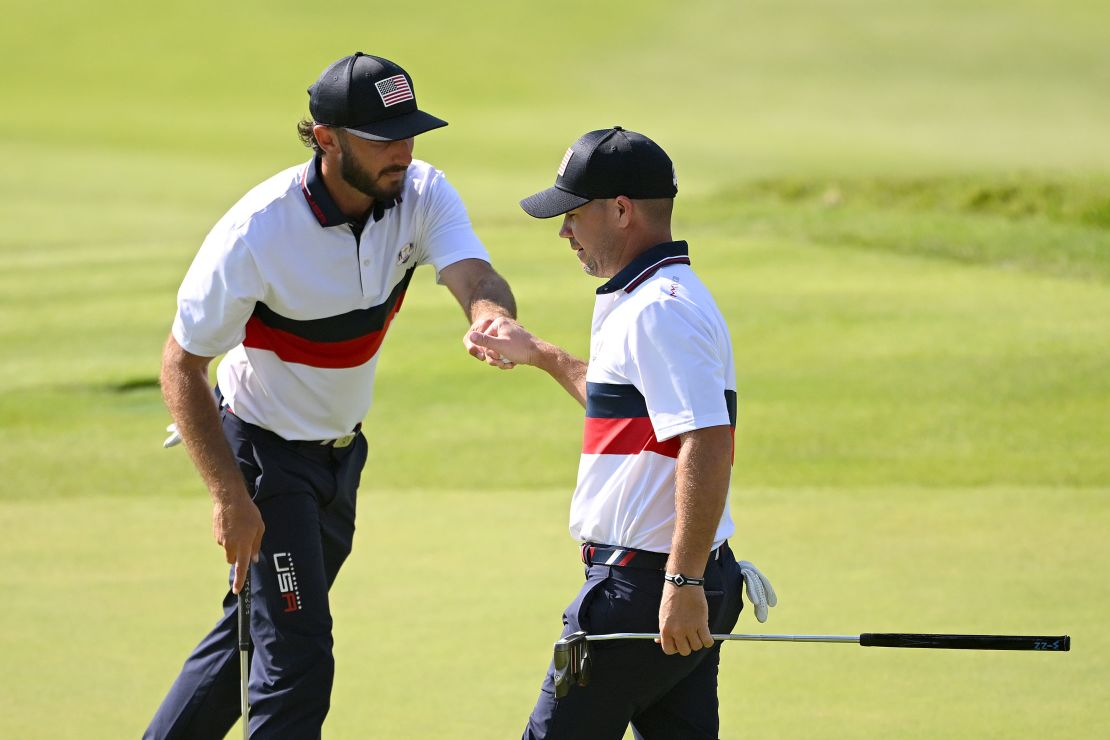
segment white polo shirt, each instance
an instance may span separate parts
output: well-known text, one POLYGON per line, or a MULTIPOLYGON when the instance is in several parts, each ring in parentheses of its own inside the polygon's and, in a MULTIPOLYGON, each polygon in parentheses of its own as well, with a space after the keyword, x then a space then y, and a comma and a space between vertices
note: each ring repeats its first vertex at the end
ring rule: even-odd
MULTIPOLYGON (((679 445, 678 434, 696 429, 721 425, 736 426, 735 368, 728 329, 708 290, 691 270, 686 242, 672 242, 652 247, 597 290, 588 367, 585 430, 577 486, 571 503, 570 532, 576 540, 667 553, 671 550, 675 521, 675 471, 679 445)), ((717 547, 733 534, 734 528, 727 501, 712 544, 717 547)))
POLYGON ((202 245, 180 287, 172 335, 189 353, 209 357, 227 353, 218 366, 217 379, 226 404, 241 418, 291 440, 333 439, 351 431, 369 411, 379 346, 402 303, 415 267, 431 263, 437 274, 448 265, 467 258, 490 259, 474 232, 459 196, 440 171, 417 159, 409 166, 401 196, 396 202, 378 204, 358 236, 327 192, 316 160, 285 170, 252 189, 216 224, 202 245))

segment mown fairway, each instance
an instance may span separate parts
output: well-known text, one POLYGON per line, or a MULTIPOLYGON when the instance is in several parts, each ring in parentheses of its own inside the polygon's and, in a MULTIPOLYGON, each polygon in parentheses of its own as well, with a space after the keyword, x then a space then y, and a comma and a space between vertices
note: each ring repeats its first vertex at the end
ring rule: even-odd
MULTIPOLYGON (((0 738, 138 737, 193 643, 213 621, 226 568, 209 532, 207 497, 184 452, 160 449, 166 416, 154 383, 178 283, 205 231, 251 184, 305 157, 292 128, 308 107, 304 89, 328 62, 357 49, 397 59, 413 74, 420 104, 452 124, 417 141, 417 155, 443 168, 465 197, 477 228, 517 293, 525 325, 581 353, 586 345, 594 281, 581 275, 554 222, 528 220, 515 201, 550 183, 564 148, 585 130, 619 124, 655 137, 675 158, 681 183, 675 237, 690 240, 694 262, 730 321, 740 377, 740 420, 732 504, 739 528, 733 548, 768 572, 781 598, 766 626, 745 612, 737 631, 841 633, 892 631, 1072 634, 1074 652, 1059 655, 886 650, 824 645, 727 645, 721 672, 722 738, 1103 737, 1108 723, 1110 464, 1110 69, 1105 2, 934 2, 917 6, 859 1, 644 3, 629 6, 427 3, 412 9, 205 1, 180 6, 75 1, 4 7, 0 277, 0 738)), ((551 381, 527 367, 499 374, 461 352, 462 316, 428 271, 419 273, 383 350, 355 550, 333 592, 338 666, 328 738, 517 738, 581 573, 564 522, 577 465, 581 412, 551 381)))

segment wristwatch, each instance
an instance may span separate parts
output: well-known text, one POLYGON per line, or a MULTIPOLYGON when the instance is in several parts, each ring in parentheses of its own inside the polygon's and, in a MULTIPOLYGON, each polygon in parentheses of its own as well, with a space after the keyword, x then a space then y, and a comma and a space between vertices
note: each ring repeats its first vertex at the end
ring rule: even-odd
POLYGON ((704 586, 705 578, 695 578, 686 576, 680 573, 671 574, 667 572, 664 577, 665 581, 672 583, 677 587, 688 586, 704 586))

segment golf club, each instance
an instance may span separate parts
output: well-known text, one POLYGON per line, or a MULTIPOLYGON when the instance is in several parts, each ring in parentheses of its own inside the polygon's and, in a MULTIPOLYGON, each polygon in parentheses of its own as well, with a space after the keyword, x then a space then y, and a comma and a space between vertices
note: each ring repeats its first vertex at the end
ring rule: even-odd
MULTIPOLYGON (((751 641, 829 643, 846 643, 869 647, 922 648, 978 650, 1016 650, 1054 652, 1070 651, 1070 636, 1052 636, 974 635, 950 634, 886 633, 863 633, 858 635, 723 634, 712 634, 714 641, 751 641)), ((553 659, 555 692, 557 699, 566 696, 572 685, 587 686, 590 679, 591 659, 588 642, 629 639, 659 639, 659 633, 620 633, 592 635, 580 630, 555 642, 553 659)))
POLYGON ((248 687, 251 640, 250 623, 251 601, 251 582, 249 566, 243 586, 238 595, 237 619, 238 623, 238 645, 240 656, 240 690, 241 717, 244 740, 249 740, 249 706, 248 687))

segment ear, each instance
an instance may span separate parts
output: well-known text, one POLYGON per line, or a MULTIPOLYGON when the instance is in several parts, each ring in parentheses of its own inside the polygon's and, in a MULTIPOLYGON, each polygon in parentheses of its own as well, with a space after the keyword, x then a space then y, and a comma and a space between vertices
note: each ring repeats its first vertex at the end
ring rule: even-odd
POLYGON ((328 126, 317 124, 313 129, 313 133, 317 141, 326 154, 331 154, 339 150, 339 136, 341 135, 337 129, 328 126))
POLYGON ((631 223, 635 210, 635 206, 632 200, 627 197, 623 196, 617 196, 614 200, 614 213, 616 217, 619 228, 627 228, 631 223))

